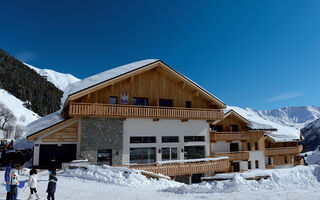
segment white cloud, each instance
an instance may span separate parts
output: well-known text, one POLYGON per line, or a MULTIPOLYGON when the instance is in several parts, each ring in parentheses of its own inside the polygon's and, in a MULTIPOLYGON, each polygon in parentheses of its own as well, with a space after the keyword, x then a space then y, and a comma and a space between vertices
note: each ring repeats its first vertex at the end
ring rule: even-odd
POLYGON ((37 56, 35 52, 29 51, 22 51, 15 55, 16 58, 21 61, 24 62, 28 63, 29 62, 33 61, 37 56))
POLYGON ((303 95, 303 93, 301 92, 287 92, 289 93, 284 93, 270 98, 266 101, 271 102, 275 102, 285 100, 292 99, 303 95))

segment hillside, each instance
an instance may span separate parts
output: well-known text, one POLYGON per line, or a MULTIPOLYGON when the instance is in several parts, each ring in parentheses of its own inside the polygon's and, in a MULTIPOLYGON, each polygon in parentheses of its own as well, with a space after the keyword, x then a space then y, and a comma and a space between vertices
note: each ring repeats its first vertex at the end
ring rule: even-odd
POLYGON ((301 142, 304 147, 304 150, 307 151, 312 151, 316 149, 319 144, 320 146, 320 119, 317 119, 306 126, 306 127, 301 130, 304 138, 304 141, 301 142))
POLYGON ((46 80, 33 70, 28 67, 18 60, 11 56, 0 48, 0 88, 5 90, 17 98, 24 102, 25 102, 25 106, 41 116, 44 116, 57 110, 60 108, 60 100, 63 92, 57 88, 51 83, 46 80))
POLYGON ((66 74, 54 71, 55 70, 47 69, 40 69, 26 63, 24 63, 24 64, 32 69, 37 72, 37 73, 48 81, 55 85, 57 88, 63 91, 68 85, 78 81, 81 80, 77 78, 70 74, 66 74))

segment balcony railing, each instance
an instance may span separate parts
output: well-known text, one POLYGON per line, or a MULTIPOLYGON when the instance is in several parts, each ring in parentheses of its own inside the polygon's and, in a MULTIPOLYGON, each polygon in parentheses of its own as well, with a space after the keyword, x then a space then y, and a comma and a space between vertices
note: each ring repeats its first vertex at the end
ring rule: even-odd
POLYGON ((249 137, 248 133, 240 132, 219 132, 211 131, 210 134, 211 142, 222 141, 228 141, 237 140, 246 141, 250 138, 249 137))
POLYGON ((266 148, 265 151, 265 156, 269 156, 284 155, 297 154, 301 153, 303 149, 302 145, 298 146, 288 147, 270 148, 266 148))
POLYGON ((249 152, 247 151, 240 151, 236 152, 219 152, 211 153, 211 157, 215 158, 217 157, 221 157, 225 156, 229 157, 229 159, 230 161, 241 160, 245 161, 249 159, 249 152))
POLYGON ((275 169, 275 165, 268 165, 264 168, 269 169, 275 169))
POLYGON ((140 170, 148 171, 161 174, 172 177, 172 176, 185 175, 186 175, 209 172, 225 172, 228 170, 229 166, 229 160, 227 159, 223 159, 219 160, 213 160, 194 162, 188 162, 188 160, 187 160, 182 163, 176 162, 178 163, 162 164, 163 165, 156 163, 146 164, 128 165, 124 167, 126 167, 135 169, 140 170))
POLYGON ((130 117, 153 118, 165 118, 188 119, 200 119, 209 120, 218 119, 222 119, 224 114, 222 110, 212 109, 190 108, 165 107, 146 106, 124 105, 95 104, 89 103, 75 103, 70 103, 69 114, 71 116, 76 116, 109 117, 130 117))

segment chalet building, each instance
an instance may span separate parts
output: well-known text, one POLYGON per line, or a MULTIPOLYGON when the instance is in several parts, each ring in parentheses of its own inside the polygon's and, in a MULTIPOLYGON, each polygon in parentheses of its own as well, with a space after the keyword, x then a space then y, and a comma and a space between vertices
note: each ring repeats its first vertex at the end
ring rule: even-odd
MULTIPOLYGON (((168 161, 205 158, 210 157, 209 140, 209 123, 224 117, 223 110, 226 106, 223 102, 189 79, 168 66, 160 60, 145 60, 125 65, 106 71, 70 85, 66 90, 62 99, 63 107, 60 111, 44 117, 28 125, 28 133, 27 140, 34 140, 33 166, 47 166, 51 158, 55 157, 58 162, 65 162, 76 159, 88 159, 91 164, 123 165, 153 163, 160 161, 168 161)), ((224 161, 225 168, 229 164, 224 161)))
POLYGON ((296 152, 279 153, 273 149, 280 149, 297 148, 297 142, 281 143, 272 140, 273 135, 268 133, 271 129, 260 129, 252 126, 253 123, 233 110, 226 110, 226 105, 220 100, 197 84, 159 60, 150 59, 132 63, 114 68, 72 84, 66 88, 62 101, 63 105, 61 110, 46 116, 28 125, 27 140, 34 142, 33 157, 33 166, 46 167, 53 156, 59 164, 78 159, 87 159, 91 164, 117 166, 122 165, 175 177, 182 175, 239 171, 280 165, 288 163, 293 164, 298 160, 296 152), (285 155, 287 160, 283 159, 285 155))
POLYGON ((211 124, 210 136, 211 148, 211 157, 216 157, 225 156, 229 157, 230 165, 229 172, 233 172, 244 171, 252 169, 265 169, 265 160, 264 151, 265 147, 264 136, 265 132, 260 130, 253 130, 249 128, 251 123, 250 121, 249 121, 233 110, 228 110, 224 115, 224 119, 218 120, 211 124))

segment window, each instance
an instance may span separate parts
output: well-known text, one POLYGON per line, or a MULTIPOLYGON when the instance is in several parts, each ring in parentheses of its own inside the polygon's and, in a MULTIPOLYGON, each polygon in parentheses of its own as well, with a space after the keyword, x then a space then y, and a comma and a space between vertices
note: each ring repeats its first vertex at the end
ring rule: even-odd
POLYGON ((184 142, 204 142, 205 140, 205 136, 184 136, 184 142))
POLYGON ((110 149, 101 149, 97 151, 97 165, 103 165, 103 164, 111 166, 112 164, 112 150, 110 149))
POLYGON ((222 125, 210 125, 210 128, 215 131, 220 132, 222 132, 222 125))
POLYGON ((258 142, 255 142, 255 150, 259 150, 258 146, 258 142))
POLYGON ((239 151, 239 144, 237 143, 230 143, 230 152, 234 152, 239 151))
POLYGON ((287 163, 288 163, 287 156, 284 156, 284 162, 287 163))
POLYGON ((144 148, 130 148, 130 164, 139 164, 148 163, 152 163, 156 162, 156 149, 153 147, 146 147, 144 148))
POLYGON ((156 143, 156 137, 130 137, 130 143, 156 143))
POLYGON ((162 136, 162 143, 172 143, 179 142, 179 136, 162 136))
POLYGON ((238 126, 239 125, 231 125, 231 128, 232 132, 235 132, 239 131, 238 126))
POLYGON ((110 96, 109 99, 109 104, 117 104, 117 97, 113 96, 110 96))
POLYGON ((269 148, 271 148, 271 144, 269 142, 267 146, 269 148))
POLYGON ((173 107, 173 100, 167 99, 159 99, 159 106, 162 107, 173 107))
POLYGON ((178 151, 177 148, 163 148, 161 149, 162 157, 162 161, 171 160, 177 160, 177 155, 178 151))
POLYGON ((268 157, 268 165, 272 165, 272 161, 271 157, 268 157))
POLYGON ((186 101, 186 108, 191 108, 191 101, 186 101))
POLYGON ((197 159, 204 158, 205 156, 205 150, 204 146, 185 146, 184 149, 184 159, 197 159))
POLYGON ((255 162, 255 168, 258 169, 259 167, 259 163, 257 159, 255 162))
POLYGON ((252 169, 251 162, 252 161, 248 161, 248 169, 252 169))
POLYGON ((133 100, 133 105, 147 106, 148 104, 148 98, 144 98, 134 97, 133 100))
POLYGON ((247 147, 248 151, 251 151, 251 144, 250 143, 251 142, 247 143, 247 147))

